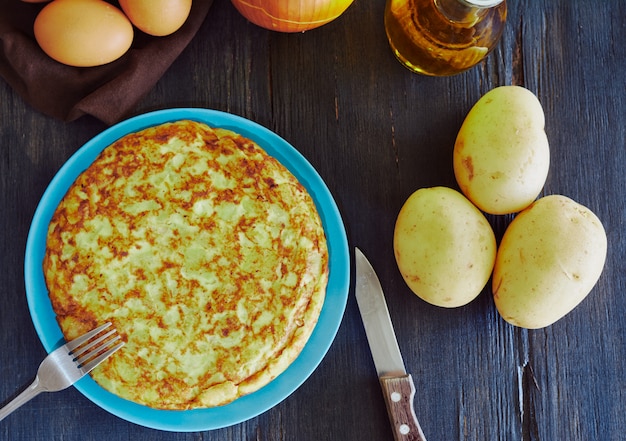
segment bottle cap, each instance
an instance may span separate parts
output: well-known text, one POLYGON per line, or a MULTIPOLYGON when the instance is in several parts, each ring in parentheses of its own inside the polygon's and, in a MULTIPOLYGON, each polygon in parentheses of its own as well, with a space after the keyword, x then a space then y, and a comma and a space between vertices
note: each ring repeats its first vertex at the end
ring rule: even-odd
POLYGON ((462 0, 466 3, 472 6, 475 6, 483 8, 487 8, 496 6, 503 2, 505 0, 462 0))

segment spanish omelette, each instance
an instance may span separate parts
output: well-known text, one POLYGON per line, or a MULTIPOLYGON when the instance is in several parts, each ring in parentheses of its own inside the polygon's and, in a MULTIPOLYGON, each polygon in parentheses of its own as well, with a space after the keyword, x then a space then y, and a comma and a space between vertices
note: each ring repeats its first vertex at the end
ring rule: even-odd
POLYGON ((297 357, 313 330, 323 304, 328 276, 328 251, 321 221, 309 193, 287 169, 252 141, 236 133, 185 120, 152 127, 124 137, 105 149, 87 170, 78 177, 57 208, 50 222, 44 264, 44 275, 57 320, 67 340, 76 337, 104 320, 111 320, 126 341, 125 347, 91 373, 94 379, 106 389, 128 400, 159 409, 189 409, 222 405, 262 387, 279 374, 297 357))

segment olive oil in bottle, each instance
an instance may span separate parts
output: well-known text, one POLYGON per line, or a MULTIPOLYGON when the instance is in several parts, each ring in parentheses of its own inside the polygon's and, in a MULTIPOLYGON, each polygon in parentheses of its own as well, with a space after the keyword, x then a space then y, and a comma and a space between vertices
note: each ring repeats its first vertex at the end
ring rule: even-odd
POLYGON ((500 39, 506 20, 506 0, 387 0, 385 12, 385 26, 390 45, 394 53, 401 63, 414 72, 435 76, 444 76, 458 74, 476 65, 492 51, 500 39))

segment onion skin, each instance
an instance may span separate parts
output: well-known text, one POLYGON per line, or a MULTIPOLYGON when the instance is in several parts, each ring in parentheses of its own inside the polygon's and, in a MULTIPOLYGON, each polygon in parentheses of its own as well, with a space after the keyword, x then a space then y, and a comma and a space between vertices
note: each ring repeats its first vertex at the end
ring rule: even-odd
POLYGON ((352 4, 353 0, 230 0, 236 9, 249 21, 261 27, 274 31, 290 33, 301 32, 319 27, 337 18, 352 4))

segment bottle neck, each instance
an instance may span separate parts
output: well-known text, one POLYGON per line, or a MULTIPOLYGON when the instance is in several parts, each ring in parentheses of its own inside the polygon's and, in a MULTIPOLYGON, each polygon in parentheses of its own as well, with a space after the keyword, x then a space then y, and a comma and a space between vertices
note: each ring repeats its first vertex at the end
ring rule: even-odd
POLYGON ((438 10, 449 20, 466 25, 467 27, 471 27, 482 18, 487 10, 502 3, 505 0, 433 0, 438 10))

